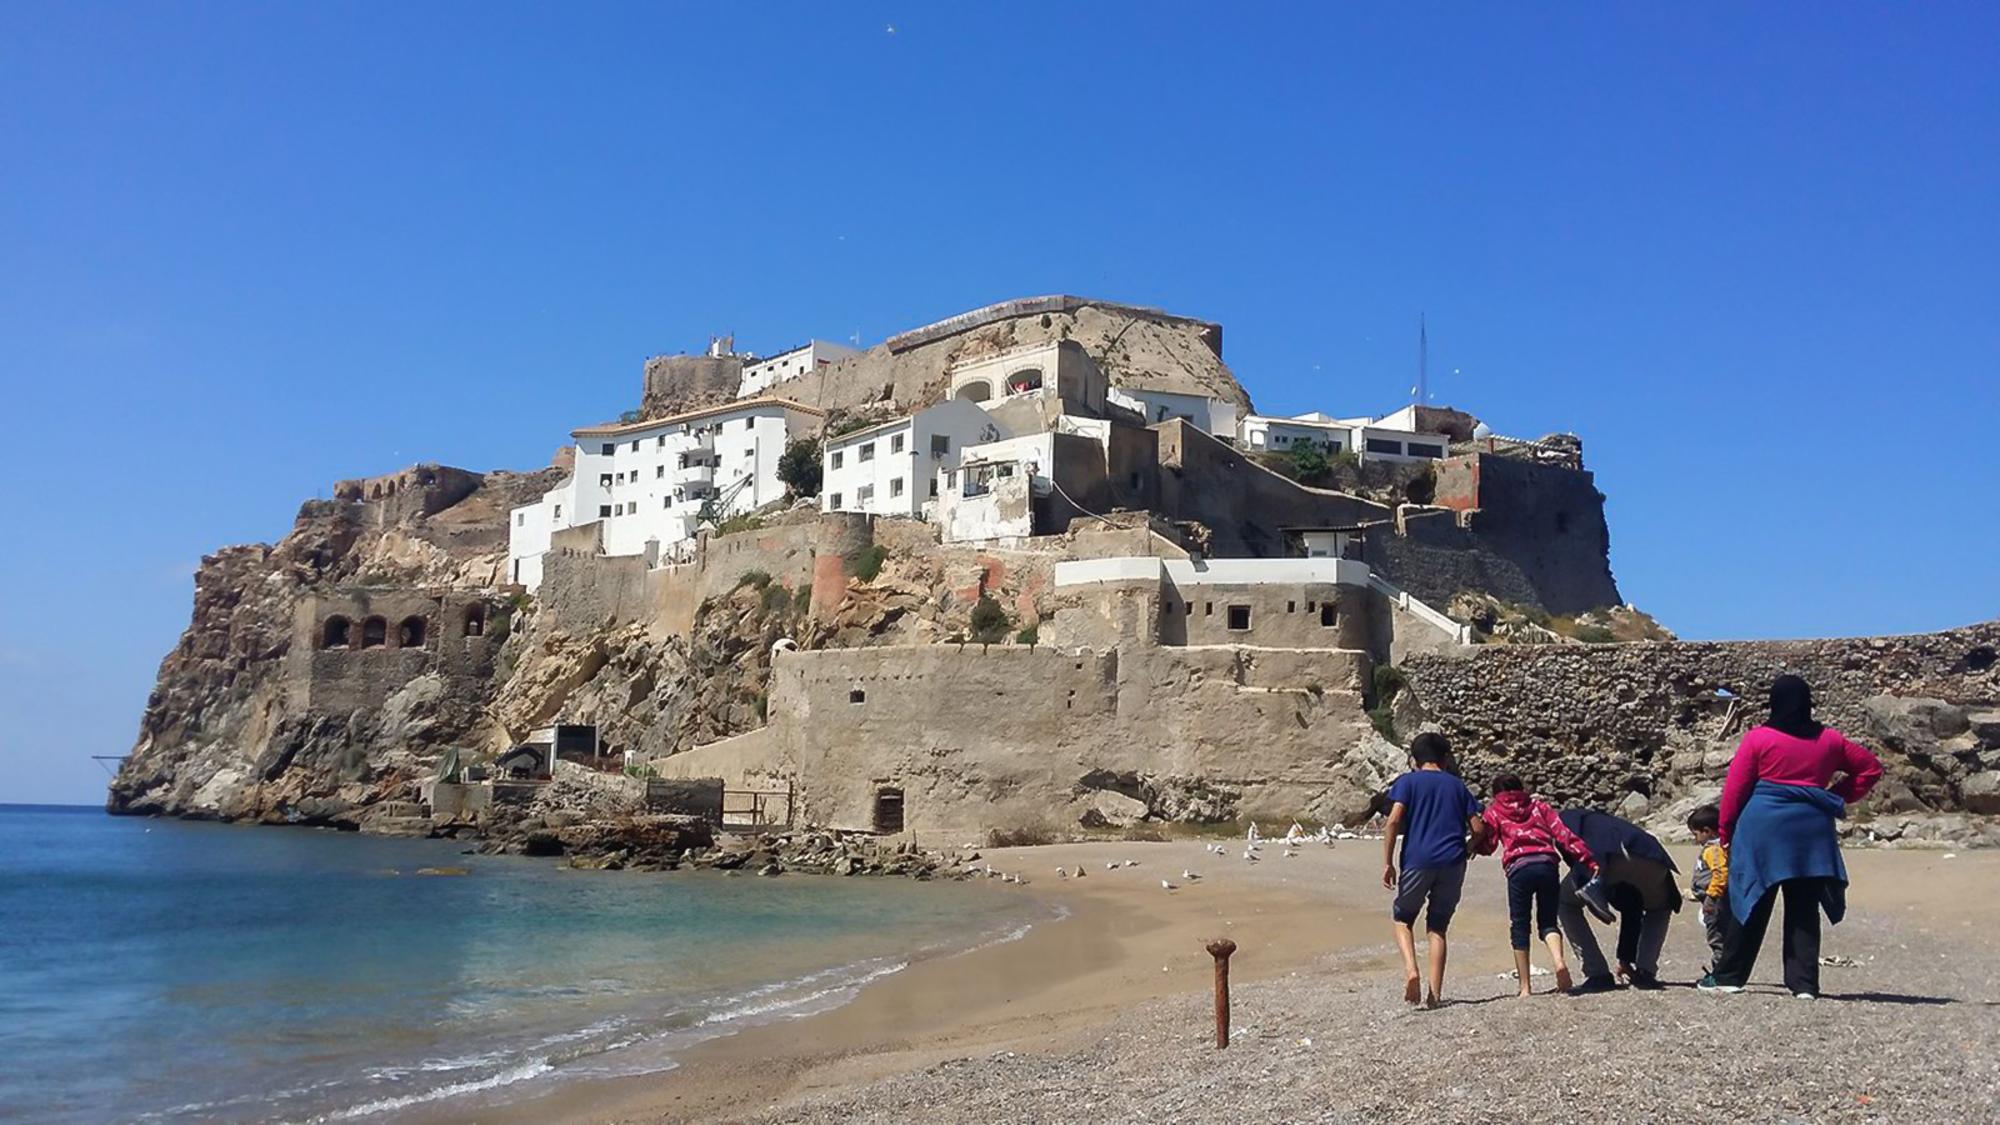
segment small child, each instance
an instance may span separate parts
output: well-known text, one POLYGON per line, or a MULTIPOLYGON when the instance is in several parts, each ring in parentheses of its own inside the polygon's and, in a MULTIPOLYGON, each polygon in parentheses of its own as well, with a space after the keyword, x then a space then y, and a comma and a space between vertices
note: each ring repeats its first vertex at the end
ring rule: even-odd
POLYGON ((1725 913, 1728 908, 1727 899, 1728 852, 1719 840, 1719 806, 1711 804, 1694 809, 1688 816, 1687 825, 1701 849, 1691 882, 1692 897, 1699 903, 1707 940, 1711 951, 1711 972, 1722 956, 1725 938, 1725 913))
POLYGON ((1572 983, 1557 919, 1559 892, 1562 880, 1558 860, 1564 854, 1579 866, 1594 873, 1598 865, 1587 844, 1564 824, 1550 805, 1531 796, 1518 776, 1502 773, 1493 780, 1493 799, 1482 815, 1488 831, 1479 851, 1490 855, 1497 842, 1507 883, 1511 941, 1518 979, 1518 996, 1531 995, 1530 931, 1532 922, 1552 957, 1557 992, 1568 992, 1572 983))
POLYGON ((1394 892, 1391 911, 1396 939, 1406 970, 1405 1001, 1436 1008, 1441 1001, 1447 956, 1447 930, 1460 898, 1468 855, 1468 832, 1476 845, 1485 833, 1480 804, 1456 773, 1449 745, 1443 735, 1427 731, 1413 740, 1409 753, 1416 768, 1397 777, 1386 793, 1391 806, 1384 838, 1384 887, 1394 892), (1420 913, 1424 915, 1428 942, 1429 996, 1422 995, 1413 928, 1420 913), (1403 838, 1400 873, 1396 847, 1399 836, 1403 838))

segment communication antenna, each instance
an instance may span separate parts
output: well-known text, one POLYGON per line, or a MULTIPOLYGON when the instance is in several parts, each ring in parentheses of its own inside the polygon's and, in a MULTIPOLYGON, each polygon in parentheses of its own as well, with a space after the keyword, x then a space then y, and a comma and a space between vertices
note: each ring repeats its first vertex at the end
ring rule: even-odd
POLYGON ((1418 379, 1415 391, 1417 404, 1422 405, 1428 402, 1427 371, 1427 327, 1424 314, 1420 312, 1419 361, 1418 379))

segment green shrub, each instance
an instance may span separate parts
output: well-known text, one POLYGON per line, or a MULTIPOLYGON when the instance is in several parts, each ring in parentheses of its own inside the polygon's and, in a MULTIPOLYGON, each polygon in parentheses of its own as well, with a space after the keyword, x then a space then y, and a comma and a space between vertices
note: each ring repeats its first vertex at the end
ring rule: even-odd
POLYGON ((754 569, 745 572, 739 576, 734 589, 739 589, 746 585, 751 586, 762 592, 771 582, 771 576, 765 571, 754 569))
POLYGON ((982 594, 973 609, 970 618, 971 640, 983 644, 997 643, 1003 639, 1011 622, 1004 608, 988 594, 982 594))
POLYGON ((642 420, 642 411, 635 409, 622 412, 619 416, 618 420, 620 424, 628 424, 635 423, 642 420))
POLYGON ((878 576, 887 557, 888 553, 886 548, 877 544, 856 553, 848 559, 850 572, 865 583, 871 582, 878 576))
POLYGON ((724 535, 760 529, 765 525, 762 517, 751 513, 745 513, 725 518, 715 528, 715 535, 724 535))
POLYGON ((1368 711, 1368 716, 1375 730, 1385 739, 1398 746, 1403 744, 1396 730, 1392 710, 1387 705, 1379 705, 1368 711))
POLYGON ((785 612, 792 602, 792 593, 785 587, 774 582, 763 587, 761 602, 762 609, 767 614, 777 614, 785 612))
POLYGON ((806 436, 789 442, 778 461, 776 472, 778 479, 786 485, 788 495, 792 497, 815 497, 820 495, 823 478, 822 447, 818 437, 806 436))
POLYGON ((766 721, 768 717, 768 693, 758 693, 753 700, 753 708, 759 722, 766 721))
POLYGON ((1038 643, 1038 626, 1030 625, 1021 629, 1015 636, 1016 643, 1032 647, 1038 643))
POLYGON ((1379 708, 1387 708, 1393 701, 1396 695, 1408 686, 1407 677, 1401 669, 1391 664, 1382 664, 1374 669, 1372 681, 1373 691, 1379 708))
POLYGON ((1593 624, 1580 624, 1575 627, 1572 633, 1574 638, 1587 644, 1605 644, 1615 642, 1616 638, 1612 630, 1604 626, 1593 624))
POLYGON ((1350 470, 1358 468, 1360 464, 1360 459, 1358 453, 1350 449, 1343 449, 1333 455, 1330 461, 1332 466, 1342 469, 1350 470))
POLYGON ((1300 441, 1293 445, 1290 454, 1294 476, 1301 481, 1306 482, 1323 479, 1328 471, 1329 463, 1323 448, 1319 443, 1312 441, 1300 441))

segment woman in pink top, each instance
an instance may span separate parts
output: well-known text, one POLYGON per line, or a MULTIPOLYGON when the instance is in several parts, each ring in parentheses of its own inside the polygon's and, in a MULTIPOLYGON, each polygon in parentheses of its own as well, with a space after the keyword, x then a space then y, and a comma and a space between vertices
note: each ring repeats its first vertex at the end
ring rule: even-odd
POLYGON ((1863 798, 1882 777, 1882 765, 1873 754, 1812 719, 1810 687, 1798 676, 1783 675, 1771 687, 1771 721, 1746 733, 1730 766, 1720 804, 1720 841, 1731 850, 1724 954, 1699 987, 1709 991, 1740 992, 1754 964, 1777 898, 1784 898, 1783 950, 1785 987, 1801 999, 1817 998, 1821 909, 1835 925, 1844 915, 1847 875, 1834 822, 1845 815, 1847 805, 1863 798))

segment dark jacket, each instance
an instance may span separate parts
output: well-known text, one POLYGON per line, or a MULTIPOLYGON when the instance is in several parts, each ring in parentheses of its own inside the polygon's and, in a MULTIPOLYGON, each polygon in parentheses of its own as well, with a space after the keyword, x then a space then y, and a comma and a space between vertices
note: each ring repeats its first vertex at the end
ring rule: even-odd
POLYGON ((1600 875, 1608 890, 1624 884, 1639 892, 1648 911, 1667 906, 1677 912, 1681 906, 1676 863, 1658 839, 1632 823, 1614 815, 1591 809, 1571 808, 1558 814, 1562 823, 1583 840, 1600 864, 1600 875))

